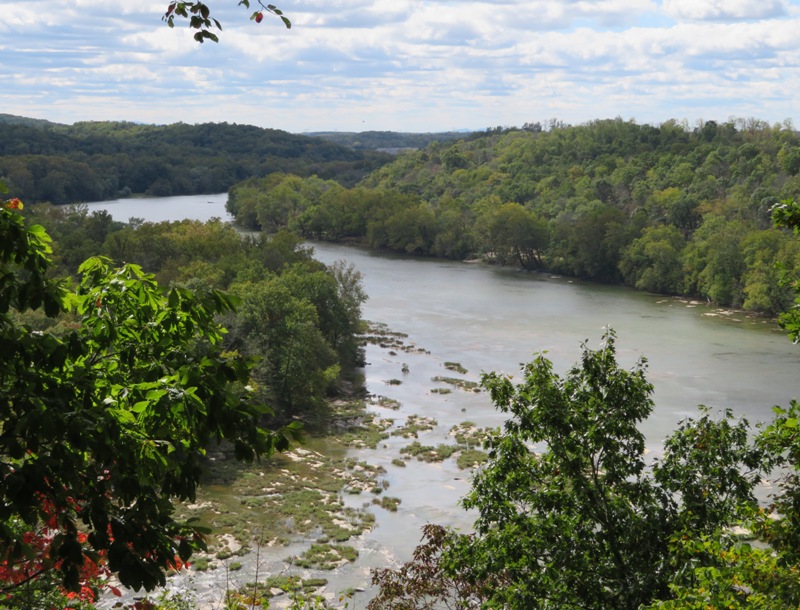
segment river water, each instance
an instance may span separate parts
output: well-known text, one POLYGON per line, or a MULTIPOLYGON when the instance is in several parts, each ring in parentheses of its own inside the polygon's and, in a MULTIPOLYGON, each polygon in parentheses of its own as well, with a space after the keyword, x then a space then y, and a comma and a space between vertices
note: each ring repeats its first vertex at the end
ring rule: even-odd
MULTIPOLYGON (((580 358, 581 342, 597 348, 605 327, 611 326, 617 333, 618 360, 628 368, 642 356, 648 360, 648 379, 654 384, 656 409, 643 428, 651 455, 658 455, 662 441, 682 418, 695 414, 700 403, 715 409, 730 409, 754 422, 769 420, 773 405, 785 405, 800 394, 800 352, 772 322, 735 312, 720 311, 705 304, 637 292, 626 288, 583 283, 565 278, 470 263, 413 259, 371 252, 355 247, 315 242, 315 256, 327 264, 341 259, 353 263, 362 274, 368 299, 363 308, 364 317, 407 335, 406 341, 426 351, 392 353, 377 346, 368 346, 365 374, 369 392, 399 400, 400 410, 380 412, 400 424, 413 413, 436 418, 438 426, 418 439, 426 446, 453 441, 447 434, 453 425, 468 420, 480 426, 498 426, 503 419, 492 407, 486 395, 456 390, 449 394, 431 393, 436 375, 454 376, 443 364, 456 361, 468 370, 465 379, 477 381, 482 371, 502 371, 513 375, 537 352, 545 351, 560 374, 580 358), (398 386, 386 383, 392 378, 403 381, 398 386)), ((363 538, 359 560, 336 575, 341 586, 364 586, 371 568, 407 560, 419 538, 419 528, 428 522, 468 527, 470 517, 457 507, 458 499, 467 491, 469 475, 457 468, 453 459, 435 465, 411 460, 405 469, 391 465, 406 441, 393 436, 376 450, 356 451, 355 457, 386 467, 390 494, 403 500, 397 513, 376 510, 377 527, 363 538)), ((153 220, 176 220, 193 210, 201 220, 216 216, 224 218, 225 195, 98 203, 89 209, 106 209, 121 220, 133 216, 153 220)))

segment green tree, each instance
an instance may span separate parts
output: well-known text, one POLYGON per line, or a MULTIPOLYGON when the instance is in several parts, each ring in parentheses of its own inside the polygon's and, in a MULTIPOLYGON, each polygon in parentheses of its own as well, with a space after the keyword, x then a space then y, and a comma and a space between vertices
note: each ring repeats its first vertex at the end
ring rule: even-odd
MULTIPOLYGON (((780 323, 788 332, 791 339, 796 343, 800 343, 800 280, 796 274, 786 275, 783 279, 783 284, 789 287, 796 295, 794 304, 780 316, 780 323)), ((783 201, 773 209, 773 220, 777 226, 790 229, 796 236, 800 236, 800 203, 794 200, 789 199, 783 201)))
POLYGON ((370 610, 433 608, 443 601, 460 608, 498 608, 529 610, 552 608, 633 609, 670 597, 675 578, 691 570, 695 558, 677 551, 672 542, 701 533, 719 533, 756 507, 753 490, 759 479, 763 453, 749 442, 747 421, 736 421, 728 411, 716 419, 705 409, 697 419, 684 422, 676 433, 667 440, 663 458, 650 469, 638 424, 652 412, 652 387, 644 377, 644 360, 628 371, 617 365, 614 334, 609 330, 599 351, 584 349, 581 362, 561 378, 542 354, 523 367, 524 380, 515 386, 508 376, 492 372, 482 378, 496 406, 510 417, 486 443, 490 459, 474 476, 472 489, 463 501, 464 507, 477 512, 473 535, 426 529, 426 540, 410 563, 397 570, 379 570, 373 580, 381 589, 370 610))
POLYGON ((51 254, 48 235, 41 226, 26 227, 13 199, 0 210, 0 415, 0 561, 8 574, 34 558, 38 568, 24 578, 36 578, 55 569, 68 589, 78 589, 85 565, 103 558, 125 586, 150 589, 165 582, 165 571, 188 559, 194 550, 203 548, 203 530, 196 524, 177 519, 172 500, 194 499, 207 445, 225 439, 231 442, 239 459, 252 460, 286 446, 293 427, 275 433, 258 426, 265 409, 251 401, 248 387, 250 364, 235 354, 223 352, 221 341, 225 331, 214 318, 233 309, 233 299, 219 292, 197 294, 185 289, 162 290, 152 277, 133 264, 114 269, 106 259, 94 258, 83 263, 75 291, 47 277, 51 254), (42 308, 48 316, 70 315, 67 333, 59 336, 49 332, 36 332, 19 320, 19 313, 42 308), (36 547, 36 538, 18 536, 20 522, 31 530, 44 529, 46 543, 36 547))
MULTIPOLYGON (((672 550, 690 569, 675 573, 670 584, 671 597, 648 606, 652 610, 663 610, 721 608, 794 608, 800 606, 800 551, 800 434, 800 403, 793 399, 788 408, 774 407, 775 418, 756 438, 754 451, 762 452, 765 467, 781 472, 777 491, 771 496, 769 505, 739 515, 742 522, 756 539, 756 544, 741 540, 728 530, 686 532, 671 539, 672 550)), ((774 223, 800 233, 800 206, 793 200, 786 200, 772 209, 774 223)), ((696 477, 690 486, 697 512, 714 510, 714 504, 707 499, 715 497, 715 488, 707 485, 702 477, 696 477)), ((776 236, 761 231, 749 238, 748 251, 759 260, 776 236)), ((682 435, 681 445, 685 455, 707 452, 707 437, 682 435)), ((800 327, 796 305, 781 316, 781 321, 796 343, 800 327)), ((791 271, 783 283, 797 290, 796 272, 791 271)), ((728 465, 723 465, 730 475, 737 476, 742 474, 728 465)), ((724 464, 727 458, 722 454, 719 461, 724 464)))
POLYGON ((745 270, 745 263, 741 245, 748 229, 747 223, 737 220, 728 222, 723 216, 707 214, 698 230, 694 234, 686 249, 684 260, 685 264, 686 290, 689 294, 705 297, 723 306, 741 306, 744 298, 743 287, 743 278, 745 270))
POLYGON ((750 233, 742 240, 742 247, 746 268, 743 278, 744 309, 776 315, 790 308, 794 294, 790 286, 781 281, 782 277, 795 276, 800 265, 800 242, 775 228, 750 233))
POLYGON ((562 607, 634 609, 666 586, 665 500, 645 474, 644 438, 636 426, 652 412, 652 386, 645 380, 643 362, 630 372, 617 368, 613 333, 609 333, 599 351, 584 350, 581 366, 572 368, 564 380, 554 373, 551 362, 541 355, 525 367, 523 384, 516 386, 504 375, 493 373, 484 376, 483 382, 497 408, 510 415, 501 432, 487 443, 491 461, 474 478, 472 489, 464 501, 465 508, 477 510, 476 538, 465 559, 476 568, 478 581, 497 573, 502 584, 491 592, 491 605, 523 609, 562 607))
POLYGON ((556 217, 553 223, 552 237, 547 257, 554 269, 560 272, 599 281, 616 281, 620 275, 619 262, 623 252, 634 236, 629 234, 630 221, 622 211, 612 206, 595 201, 591 203, 579 205, 576 212, 563 212, 556 217))
POLYGON ((548 246, 549 234, 547 223, 534 213, 517 203, 506 203, 483 214, 480 220, 484 228, 485 249, 502 265, 513 262, 526 269, 542 268, 542 254, 548 246))
POLYGON ((658 293, 679 294, 683 287, 682 253, 685 246, 685 241, 679 230, 670 224, 646 228, 641 236, 633 241, 624 252, 620 264, 620 269, 626 283, 639 289, 658 293))
POLYGON ((236 340, 233 345, 259 357, 254 373, 258 394, 275 407, 276 415, 283 421, 312 414, 322 406, 329 389, 338 377, 340 367, 337 355, 323 334, 317 309, 312 302, 292 290, 293 279, 279 275, 259 282, 238 284, 232 288, 242 296, 240 311, 231 329, 236 340))

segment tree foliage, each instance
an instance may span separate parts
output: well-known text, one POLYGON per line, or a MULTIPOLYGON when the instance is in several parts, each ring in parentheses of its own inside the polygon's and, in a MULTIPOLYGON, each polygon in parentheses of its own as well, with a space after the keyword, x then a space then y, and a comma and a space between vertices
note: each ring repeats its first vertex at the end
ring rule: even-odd
MULTIPOLYGON (((203 455, 210 442, 230 441, 239 459, 251 460, 286 447, 295 425, 273 432, 258 425, 266 409, 249 399, 250 362, 223 349, 224 330, 215 318, 233 310, 234 299, 218 291, 200 293, 177 287, 165 291, 137 265, 112 266, 108 259, 94 257, 81 265, 75 290, 48 277, 51 252, 49 237, 41 225, 25 226, 17 200, 10 200, 0 211, 0 369, 0 559, 6 572, 26 571, 23 581, 57 569, 67 590, 79 590, 87 563, 103 559, 124 585, 149 589, 165 582, 164 571, 179 564, 204 545, 202 527, 176 519, 172 500, 193 498, 200 478, 203 455), (26 312, 42 308, 48 317, 65 316, 63 333, 35 331, 25 323, 26 312), (40 535, 19 537, 20 523, 40 535), (30 559, 39 562, 31 572, 30 559)), ((19 579, 10 578, 11 587, 19 586, 19 579)))
MULTIPOLYGON (((793 303, 787 307, 783 308, 783 312, 780 317, 780 321, 794 343, 800 343, 800 274, 796 268, 790 268, 785 265, 781 265, 782 271, 781 284, 789 288, 795 296, 793 303)), ((773 221, 779 226, 790 229, 796 237, 800 234, 800 203, 792 199, 786 199, 773 208, 773 221)), ((794 239, 796 245, 798 240, 794 239)))
MULTIPOLYGON (((496 406, 510 417, 486 443, 490 459, 474 476, 472 487, 462 504, 477 514, 472 534, 427 529, 426 539, 412 561, 398 570, 379 570, 373 580, 381 588, 370 609, 433 608, 438 601, 458 609, 484 607, 533 610, 538 608, 635 609, 680 595, 685 578, 698 564, 699 551, 685 540, 721 540, 724 532, 756 511, 754 489, 768 463, 761 448, 750 443, 748 423, 727 412, 716 418, 705 408, 698 418, 686 421, 666 440, 663 457, 654 464, 645 457, 644 437, 637 427, 652 411, 652 387, 645 378, 643 359, 629 371, 617 365, 614 332, 608 331, 599 350, 584 348, 582 359, 563 378, 553 371, 552 363, 542 354, 523 368, 523 381, 517 385, 500 373, 485 374, 482 382, 496 406)), ((744 557, 753 556, 727 539, 725 548, 744 557)))
POLYGON ((389 155, 366 150, 356 150, 325 140, 247 125, 215 124, 199 124, 145 125, 121 122, 81 122, 71 125, 7 122, 0 117, 0 174, 13 197, 18 197, 29 203, 48 202, 58 205, 101 200, 140 194, 163 196, 225 192, 234 184, 250 177, 289 171, 301 176, 318 175, 351 186, 372 170, 391 159, 389 155))
MULTIPOLYGON (((366 298, 361 285, 361 276, 353 267, 340 262, 327 266, 313 259, 313 251, 288 232, 242 236, 229 224, 216 219, 207 222, 189 221, 149 223, 134 219, 124 224, 99 213, 88 214, 83 206, 29 206, 27 217, 46 226, 55 243, 54 270, 57 275, 76 275, 80 261, 98 252, 114 260, 136 262, 144 273, 151 274, 160 285, 200 292, 223 290, 241 298, 237 310, 224 312, 221 319, 229 332, 222 337, 223 349, 256 359, 253 375, 254 396, 272 407, 269 421, 278 425, 299 417, 311 425, 315 419, 325 420, 325 398, 337 392, 341 382, 363 358, 359 341, 361 306, 366 298)), ((51 327, 53 322, 29 312, 25 321, 42 329, 51 327)))

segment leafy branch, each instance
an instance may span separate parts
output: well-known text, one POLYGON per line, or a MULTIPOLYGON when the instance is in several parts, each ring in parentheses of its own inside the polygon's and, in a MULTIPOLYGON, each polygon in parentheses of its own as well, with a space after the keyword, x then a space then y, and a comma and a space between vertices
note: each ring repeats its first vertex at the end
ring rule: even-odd
MULTIPOLYGON (((188 20, 190 29, 197 30, 193 37, 197 42, 202 43, 206 40, 219 41, 218 35, 212 30, 222 31, 222 26, 220 22, 211 16, 211 10, 205 2, 181 2, 173 0, 168 6, 166 11, 162 18, 170 28, 174 28, 176 17, 188 20)), ((272 4, 265 4, 258 0, 259 9, 253 12, 250 19, 258 23, 262 22, 265 12, 270 13, 280 18, 287 29, 291 28, 291 22, 278 7, 272 4)), ((251 5, 250 0, 240 0, 238 5, 249 9, 251 5)))

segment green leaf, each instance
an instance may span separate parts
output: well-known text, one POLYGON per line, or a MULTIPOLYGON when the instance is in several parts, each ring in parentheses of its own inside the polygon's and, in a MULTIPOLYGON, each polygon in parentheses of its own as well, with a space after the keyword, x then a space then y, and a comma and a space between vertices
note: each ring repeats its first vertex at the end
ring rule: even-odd
POLYGON ((109 409, 109 413, 115 417, 120 423, 125 424, 135 424, 137 420, 129 411, 122 409, 109 409))

